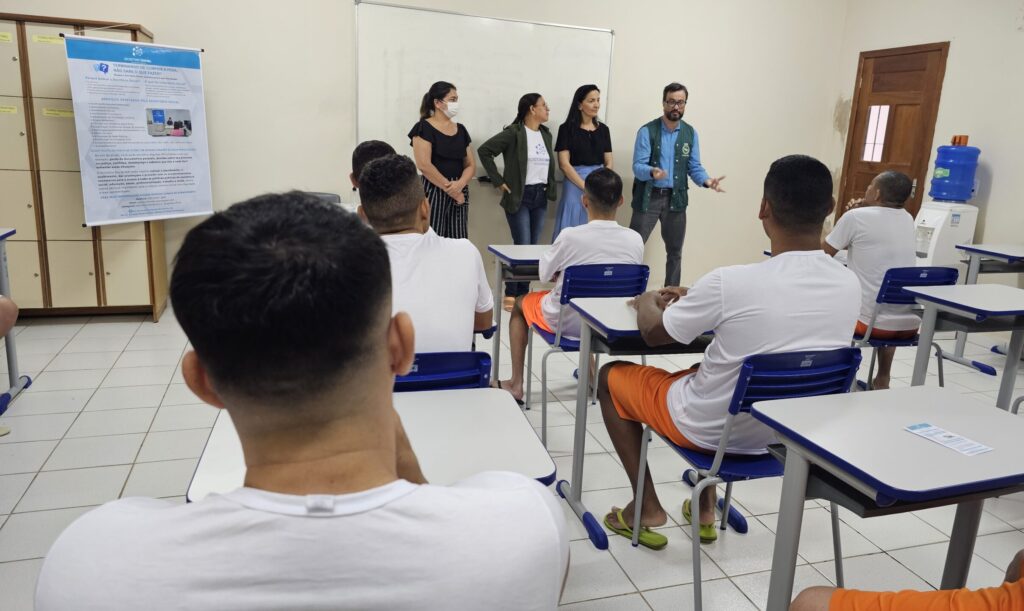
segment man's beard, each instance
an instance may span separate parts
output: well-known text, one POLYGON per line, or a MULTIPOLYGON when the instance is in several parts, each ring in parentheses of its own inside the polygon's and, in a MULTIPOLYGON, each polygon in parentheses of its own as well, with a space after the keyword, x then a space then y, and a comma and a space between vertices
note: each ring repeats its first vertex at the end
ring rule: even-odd
POLYGON ((677 121, 681 119, 682 113, 673 109, 665 114, 666 118, 671 121, 677 121))

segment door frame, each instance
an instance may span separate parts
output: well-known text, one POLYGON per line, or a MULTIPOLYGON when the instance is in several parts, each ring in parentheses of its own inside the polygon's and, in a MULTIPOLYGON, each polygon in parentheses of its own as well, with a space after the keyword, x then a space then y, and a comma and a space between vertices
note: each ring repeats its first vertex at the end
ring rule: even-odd
MULTIPOLYGON (((856 147, 854 140, 854 131, 862 88, 862 76, 865 59, 934 51, 939 51, 939 72, 937 86, 938 95, 924 104, 929 111, 928 115, 933 117, 927 126, 922 146, 928 146, 928 155, 926 159, 930 160, 938 109, 943 85, 950 41, 932 43, 860 52, 855 77, 855 86, 852 101, 841 175, 837 197, 842 198, 845 191, 849 174, 849 166, 856 147)), ((837 202, 833 223, 837 221, 842 214, 845 202, 837 202)), ((924 188, 924 184, 917 184, 918 189, 924 188)), ((927 170, 923 179, 927 178, 927 170)), ((928 168, 925 161, 925 171, 928 168)))

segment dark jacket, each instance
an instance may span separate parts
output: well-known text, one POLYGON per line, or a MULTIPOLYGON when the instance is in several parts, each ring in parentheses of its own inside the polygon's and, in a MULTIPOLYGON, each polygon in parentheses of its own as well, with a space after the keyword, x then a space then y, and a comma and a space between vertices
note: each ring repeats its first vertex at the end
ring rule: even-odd
MULTIPOLYGON (((493 184, 497 189, 506 184, 511 192, 504 192, 500 204, 507 213, 514 214, 519 210, 525 186, 527 162, 527 138, 526 129, 523 124, 517 123, 507 127, 481 145, 477 150, 480 160, 493 184), (504 162, 504 173, 499 175, 494 159, 502 154, 504 162)), ((552 135, 546 126, 540 125, 539 130, 547 148, 550 159, 546 192, 548 201, 554 201, 557 197, 554 173, 556 158, 552 148, 552 135)))

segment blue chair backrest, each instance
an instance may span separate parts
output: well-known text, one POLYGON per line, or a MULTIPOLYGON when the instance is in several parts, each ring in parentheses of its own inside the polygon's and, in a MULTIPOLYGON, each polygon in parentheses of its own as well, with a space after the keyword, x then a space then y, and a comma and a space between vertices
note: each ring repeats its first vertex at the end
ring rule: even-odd
POLYGON ((645 292, 649 275, 649 266, 634 264, 590 264, 571 266, 565 269, 563 273, 560 303, 565 306, 570 299, 594 297, 632 297, 645 292))
POLYGON ((849 392, 861 360, 860 349, 847 347, 833 350, 817 351, 805 351, 751 356, 744 360, 729 410, 733 414, 749 411, 751 404, 760 401, 844 393, 849 392))
POLYGON ((394 392, 401 392, 474 388, 487 388, 490 382, 491 356, 484 352, 453 352, 449 353, 421 353, 416 355, 412 368, 406 376, 396 376, 394 388, 394 392))
POLYGON ((888 269, 884 276, 875 303, 910 305, 916 303, 914 295, 903 291, 904 287, 956 285, 958 277, 958 269, 945 267, 904 267, 888 269))

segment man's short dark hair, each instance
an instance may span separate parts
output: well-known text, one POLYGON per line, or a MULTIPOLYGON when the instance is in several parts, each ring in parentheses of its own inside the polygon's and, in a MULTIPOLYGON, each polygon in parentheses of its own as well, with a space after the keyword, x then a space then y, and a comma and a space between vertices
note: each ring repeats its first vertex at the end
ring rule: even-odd
POLYGON ((379 233, 402 228, 413 222, 417 208, 425 198, 422 182, 417 174, 416 166, 408 157, 400 155, 390 155, 368 162, 359 177, 360 191, 360 199, 363 210, 371 224, 379 233))
POLYGON ((826 216, 831 212, 833 205, 832 195, 833 183, 830 171, 823 163, 814 158, 804 155, 790 155, 777 160, 771 165, 764 182, 764 197, 770 202, 773 215, 783 227, 795 230, 810 230, 815 228, 819 230, 826 216))
POLYGON ((890 170, 881 173, 874 180, 879 192, 879 197, 882 202, 899 207, 903 207, 906 202, 910 197, 913 189, 913 185, 911 180, 907 175, 897 171, 890 170))
POLYGON ((585 190, 590 202, 600 212, 613 212, 622 198, 623 184, 619 174, 608 168, 602 168, 590 173, 585 180, 585 190))
POLYGON ((366 164, 373 160, 390 155, 394 155, 396 152, 391 145, 385 142, 377 140, 370 140, 360 143, 354 150, 352 156, 352 174, 357 181, 366 164))
POLYGON ((667 100, 668 93, 673 93, 679 91, 683 91, 686 95, 687 102, 689 97, 688 91, 686 87, 680 83, 676 82, 672 82, 664 87, 663 92, 663 102, 667 100))
POLYGON ((357 217, 308 193, 296 192, 263 195, 235 205, 212 216, 188 232, 175 261, 169 290, 175 314, 217 390, 283 406, 313 396, 359 368, 383 340, 382 326, 390 315, 391 280, 388 254, 382 240, 357 217))

